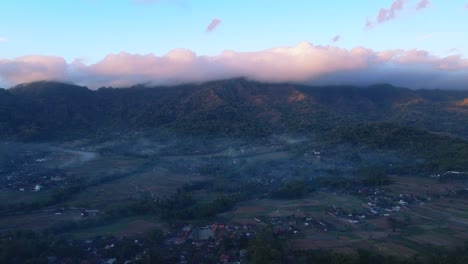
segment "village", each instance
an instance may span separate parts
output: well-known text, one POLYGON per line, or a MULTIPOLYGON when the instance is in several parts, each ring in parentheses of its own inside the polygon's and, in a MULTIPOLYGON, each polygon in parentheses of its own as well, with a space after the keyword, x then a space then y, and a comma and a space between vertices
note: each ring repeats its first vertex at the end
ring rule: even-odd
MULTIPOLYGON (((390 219, 398 216, 400 212, 409 210, 416 206, 422 206, 437 199, 445 197, 456 196, 456 192, 442 194, 429 194, 422 196, 405 193, 394 196, 383 188, 376 188, 360 187, 350 191, 361 197, 363 201, 361 210, 350 210, 341 207, 337 204, 327 207, 324 213, 325 217, 318 218, 303 211, 296 214, 272 216, 259 215, 250 220, 243 223, 237 222, 200 221, 196 222, 182 222, 171 225, 170 230, 163 234, 160 244, 156 246, 148 244, 141 238, 136 239, 112 237, 101 237, 79 242, 75 241, 69 243, 80 243, 81 247, 86 249, 89 259, 98 260, 102 263, 133 263, 141 260, 150 248, 160 253, 168 263, 178 263, 182 264, 189 263, 245 263, 248 256, 248 242, 265 228, 269 228, 281 239, 288 241, 292 239, 303 239, 306 233, 320 234, 318 233, 336 232, 346 227, 358 226, 368 220, 380 218, 390 219), (122 261, 121 254, 117 253, 123 247, 132 248, 133 256, 122 261)), ((89 216, 82 214, 83 219, 89 216)), ((389 233, 391 228, 389 223, 389 233)))
POLYGON ((56 168, 51 168, 43 165, 47 160, 44 158, 37 158, 37 154, 30 150, 28 150, 20 153, 9 160, 4 162, 8 163, 0 168, 0 190, 9 191, 18 191, 25 192, 32 191, 36 192, 56 188, 63 185, 66 178, 65 172, 56 168))
MULTIPOLYGON (((159 156, 151 159, 145 156, 124 156, 122 161, 113 153, 101 154, 96 160, 116 162, 132 173, 118 173, 97 162, 86 163, 90 171, 80 170, 74 174, 65 166, 87 151, 81 147, 76 151, 66 151, 56 148, 48 152, 31 149, 22 149, 2 162, 8 165, 0 167, 0 189, 4 192, 29 192, 33 195, 47 195, 49 190, 62 190, 67 199, 58 199, 51 202, 46 201, 44 208, 31 212, 31 219, 41 216, 45 229, 59 227, 63 222, 72 224, 56 233, 67 235, 67 243, 85 252, 80 258, 88 263, 137 263, 142 261, 150 254, 156 254, 161 257, 163 263, 246 263, 249 257, 249 242, 266 229, 271 230, 278 238, 294 247, 299 243, 307 249, 322 249, 327 244, 341 246, 349 241, 357 241, 367 236, 390 237, 404 230, 406 214, 442 199, 456 197, 465 185, 460 184, 458 189, 453 188, 443 191, 403 186, 408 182, 412 184, 427 181, 441 190, 446 189, 444 182, 458 181, 465 179, 465 172, 451 171, 426 176, 420 175, 413 178, 402 176, 385 184, 367 184, 358 176, 349 174, 350 165, 345 162, 336 168, 343 171, 335 180, 325 165, 333 161, 333 156, 322 149, 317 148, 296 160, 278 145, 268 145, 268 149, 264 150, 251 146, 241 146, 238 151, 229 149, 218 155, 159 156), (227 197, 234 201, 232 207, 193 219, 173 218, 163 219, 157 208, 150 212, 143 211, 115 210, 110 214, 112 207, 106 208, 108 198, 115 199, 115 209, 121 202, 119 195, 131 198, 127 209, 140 199, 156 200, 157 191, 142 191, 140 195, 127 195, 140 190, 136 188, 122 194, 115 192, 129 185, 142 186, 160 174, 166 179, 177 180, 173 187, 176 194, 180 190, 193 198, 193 204, 188 204, 187 209, 206 208, 227 197), (153 227, 160 224, 161 239, 157 242, 146 237, 152 230, 147 229, 138 233, 107 231, 103 223, 111 225, 131 217, 141 219, 152 218, 141 222, 153 227), (91 177, 96 183, 79 186, 84 190, 93 189, 98 193, 108 193, 101 197, 102 203, 88 195, 80 195, 69 188, 70 175, 98 175, 102 170, 102 179, 113 179, 106 181, 91 177), (79 237, 73 236, 89 229, 92 235, 79 237), (141 172, 132 172, 131 168, 142 167, 141 172), (352 206, 342 202, 347 199, 352 200, 352 206), (266 165, 261 169, 257 169, 257 164, 266 165), (391 183, 399 183, 408 179, 396 187, 391 183), (224 179, 216 178, 220 175, 226 175, 224 179), (204 179, 199 182, 192 181, 199 178, 204 179), (182 185, 188 181, 191 185, 182 185), (113 188, 114 184, 121 187, 113 188)), ((13 208, 4 216, 12 219, 23 210, 13 208)), ((50 255, 49 263, 67 262, 59 257, 50 255)), ((167 148, 179 155, 178 148, 167 148)), ((4 229, 9 231, 12 225, 6 225, 4 229)))

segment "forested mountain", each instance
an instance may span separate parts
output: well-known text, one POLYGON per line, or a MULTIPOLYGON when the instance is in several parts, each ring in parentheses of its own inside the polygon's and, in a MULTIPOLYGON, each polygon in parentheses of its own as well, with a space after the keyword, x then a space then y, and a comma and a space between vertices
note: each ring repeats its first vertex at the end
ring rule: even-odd
POLYGON ((468 91, 422 90, 413 90, 394 87, 390 85, 377 85, 369 87, 336 86, 316 87, 292 84, 271 84, 255 82, 242 79, 233 79, 199 84, 190 84, 171 87, 155 87, 135 86, 127 88, 101 88, 95 91, 75 85, 55 82, 37 82, 19 85, 6 90, 0 89, 0 137, 21 140, 40 140, 61 139, 117 132, 121 133, 139 131, 153 133, 166 132, 185 135, 190 134, 204 135, 257 136, 279 133, 297 132, 304 133, 329 131, 338 127, 370 122, 383 122, 405 127, 412 127, 466 139, 468 133, 468 102, 468 91))

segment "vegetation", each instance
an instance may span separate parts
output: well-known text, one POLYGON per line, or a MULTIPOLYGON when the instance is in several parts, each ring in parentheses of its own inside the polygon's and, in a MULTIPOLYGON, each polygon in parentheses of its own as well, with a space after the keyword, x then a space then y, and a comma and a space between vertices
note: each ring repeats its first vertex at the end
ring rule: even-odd
POLYGON ((441 135, 434 134, 429 132, 417 129, 401 127, 393 124, 371 123, 367 123, 354 126, 348 126, 340 127, 329 133, 327 137, 332 143, 347 144, 362 148, 385 150, 395 150, 400 152, 407 157, 413 156, 419 157, 423 161, 418 163, 413 163, 412 167, 391 168, 393 173, 430 172, 444 172, 450 170, 468 170, 468 164, 465 157, 468 155, 468 143, 463 140, 441 135))
MULTIPOLYGON (((321 133, 337 127, 369 122, 385 122, 442 133, 448 133, 463 138, 468 138, 468 130, 462 124, 466 122, 465 107, 456 103, 468 97, 467 92, 433 91, 414 91, 385 85, 363 88, 345 86, 325 87, 311 87, 287 84, 267 84, 248 81, 244 79, 211 82, 200 85, 186 85, 175 87, 162 87, 148 88, 141 86, 125 89, 102 88, 97 91, 91 91, 85 87, 53 82, 39 82, 22 85, 0 92, 0 137, 27 140, 38 140, 108 136, 111 131, 143 131, 163 133, 169 131, 184 135, 224 135, 242 137, 260 137, 274 133, 315 132, 321 133)), ((391 142, 384 142, 382 146, 391 146, 391 142)), ((418 144, 415 140, 404 143, 418 144)))
MULTIPOLYGON (((247 247, 246 261, 253 263, 466 263, 468 247, 449 250, 424 245, 418 255, 410 259, 396 258, 361 250, 352 255, 326 251, 295 251, 285 237, 310 236, 306 231, 313 230, 357 240, 374 230, 377 236, 384 232, 389 241, 398 237, 458 232, 442 225, 444 216, 437 211, 446 205, 435 205, 437 216, 430 218, 438 222, 438 227, 423 229, 415 223, 425 216, 401 216, 412 203, 424 203, 445 195, 455 199, 468 197, 468 190, 449 191, 442 193, 407 191, 394 198, 389 191, 396 176, 433 175, 441 186, 466 181, 468 149, 467 108, 458 102, 468 97, 467 92, 433 91, 416 91, 384 85, 365 88, 343 86, 331 87, 312 87, 289 84, 267 84, 236 79, 202 84, 171 87, 151 87, 137 86, 130 89, 102 88, 96 91, 74 85, 51 82, 38 82, 0 91, 0 136, 4 140, 65 142, 70 146, 81 146, 75 139, 84 140, 103 156, 121 155, 122 160, 139 159, 121 170, 113 158, 99 174, 91 167, 83 177, 79 168, 71 176, 48 189, 41 200, 22 202, 5 203, 0 209, 1 214, 12 219, 17 216, 39 213, 55 218, 54 209, 60 214, 68 206, 100 209, 99 215, 78 219, 63 214, 65 221, 49 225, 43 233, 0 231, 0 263, 48 263, 50 255, 63 259, 67 263, 87 253, 61 236, 71 231, 108 225, 126 217, 143 216, 172 224, 224 222, 227 215, 254 201, 265 204, 263 215, 252 215, 261 209, 249 206, 248 219, 268 224, 262 217, 277 208, 278 219, 286 212, 328 211, 326 216, 312 214, 311 221, 301 224, 300 234, 281 236, 269 227, 234 240, 231 236, 220 240, 217 255, 247 247), (84 191, 99 189, 101 195, 114 194, 116 188, 130 188, 107 205, 107 199, 97 202, 79 198, 84 191), (180 177, 167 193, 160 194, 154 186, 145 186, 149 180, 154 185, 163 177, 180 177), (143 151, 131 140, 143 136, 158 138, 157 144, 148 143, 143 151), (328 191, 332 194, 328 206, 308 200, 328 191), (351 200, 351 208, 342 208, 343 199, 351 200), (354 228, 364 232, 362 236, 350 233, 354 228), (307 199, 307 205, 299 206, 300 199, 307 199)), ((140 259, 142 263, 163 263, 169 260, 163 255, 165 233, 155 230, 141 238, 146 247, 140 259)), ((13 160, 14 154, 7 145, 0 163, 0 177, 22 170, 13 160)), ((111 250, 113 255, 123 259, 135 256, 137 242, 132 242, 111 250)), ((466 219, 464 204, 448 213, 451 219, 466 219)), ((33 163, 37 166, 47 166, 31 157, 21 163, 33 163)), ((220 262, 214 255, 205 259, 207 264, 220 262)), ((35 187, 38 176, 29 183, 35 187)), ((407 182, 398 186, 405 191, 407 182)), ((18 195, 23 186, 15 186, 18 195)), ((416 243, 405 239, 404 243, 416 243)), ((178 257, 169 263, 180 261, 178 257)))
POLYGON ((435 264, 443 264, 448 263, 460 264, 465 263, 468 259, 468 244, 464 247, 453 250, 449 250, 438 248, 433 249, 416 256, 410 259, 404 258, 398 258, 394 256, 386 256, 364 250, 358 250, 356 254, 349 254, 337 253, 329 251, 316 251, 312 250, 302 251, 294 251, 290 249, 284 241, 277 237, 267 228, 260 232, 257 237, 249 242, 249 263, 311 263, 362 264, 385 263, 392 264, 396 263, 407 264, 420 264, 424 263, 435 264))
POLYGON ((0 262, 5 263, 49 263, 48 258, 49 256, 53 256, 71 259, 78 259, 84 252, 78 248, 70 245, 61 237, 42 235, 29 231, 16 231, 14 232, 4 233, 0 235, 0 262))
POLYGON ((391 182, 388 176, 387 176, 384 168, 374 166, 374 167, 361 168, 358 172, 358 175, 361 176, 361 180, 364 185, 368 186, 372 186, 376 187, 390 184, 391 182))
POLYGON ((271 196, 271 197, 279 199, 298 199, 303 197, 311 191, 311 187, 309 187, 305 181, 295 181, 291 182, 288 182, 282 185, 278 190, 272 191, 271 196))
POLYGON ((265 228, 259 232, 255 238, 250 241, 248 246, 249 250, 249 263, 255 264, 268 263, 272 263, 276 264, 283 263, 287 263, 287 258, 286 243, 275 235, 271 229, 265 228))

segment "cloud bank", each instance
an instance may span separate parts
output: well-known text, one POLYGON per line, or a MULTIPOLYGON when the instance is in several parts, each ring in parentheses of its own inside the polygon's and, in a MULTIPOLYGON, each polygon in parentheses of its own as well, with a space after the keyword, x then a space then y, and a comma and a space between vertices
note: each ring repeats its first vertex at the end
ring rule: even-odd
MULTIPOLYGON (((367 19, 365 25, 365 29, 369 29, 379 24, 385 23, 392 20, 396 19, 401 13, 408 9, 409 0, 395 0, 389 8, 381 8, 378 13, 376 17, 375 21, 370 21, 372 20, 367 19)), ((419 0, 414 8, 415 12, 426 8, 430 6, 430 0, 419 0)))
POLYGON ((344 84, 365 85, 377 83, 386 83, 413 88, 435 88, 468 89, 468 60, 460 55, 452 55, 445 57, 437 57, 424 50, 394 50, 376 51, 362 47, 347 49, 332 46, 320 46, 306 42, 290 47, 280 47, 254 52, 225 51, 215 56, 200 56, 189 50, 183 49, 176 49, 162 56, 151 54, 142 55, 125 53, 111 54, 95 64, 85 64, 77 60, 68 64, 63 58, 50 56, 27 56, 14 59, 0 59, 0 85, 9 86, 39 80, 50 80, 65 81, 96 88, 103 86, 121 87, 142 83, 148 83, 156 85, 172 85, 190 82, 202 82, 211 80, 240 77, 244 77, 254 80, 272 82, 293 82, 311 84, 344 84))

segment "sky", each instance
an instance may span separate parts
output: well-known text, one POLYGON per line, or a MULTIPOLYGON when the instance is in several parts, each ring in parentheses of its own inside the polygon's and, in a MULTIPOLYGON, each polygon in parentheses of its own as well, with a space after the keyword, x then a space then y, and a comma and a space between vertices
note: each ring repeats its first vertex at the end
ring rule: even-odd
POLYGON ((41 80, 65 81, 96 88, 102 86, 125 86, 138 83, 173 84, 239 77, 272 82, 294 82, 312 84, 347 84, 366 85, 374 83, 386 83, 413 88, 441 88, 468 89, 468 35, 465 30, 468 23, 468 0, 362 0, 358 1, 336 0, 321 1, 299 0, 227 0, 221 1, 199 0, 1 0, 0 5, 0 87, 9 87, 20 83, 41 80))

